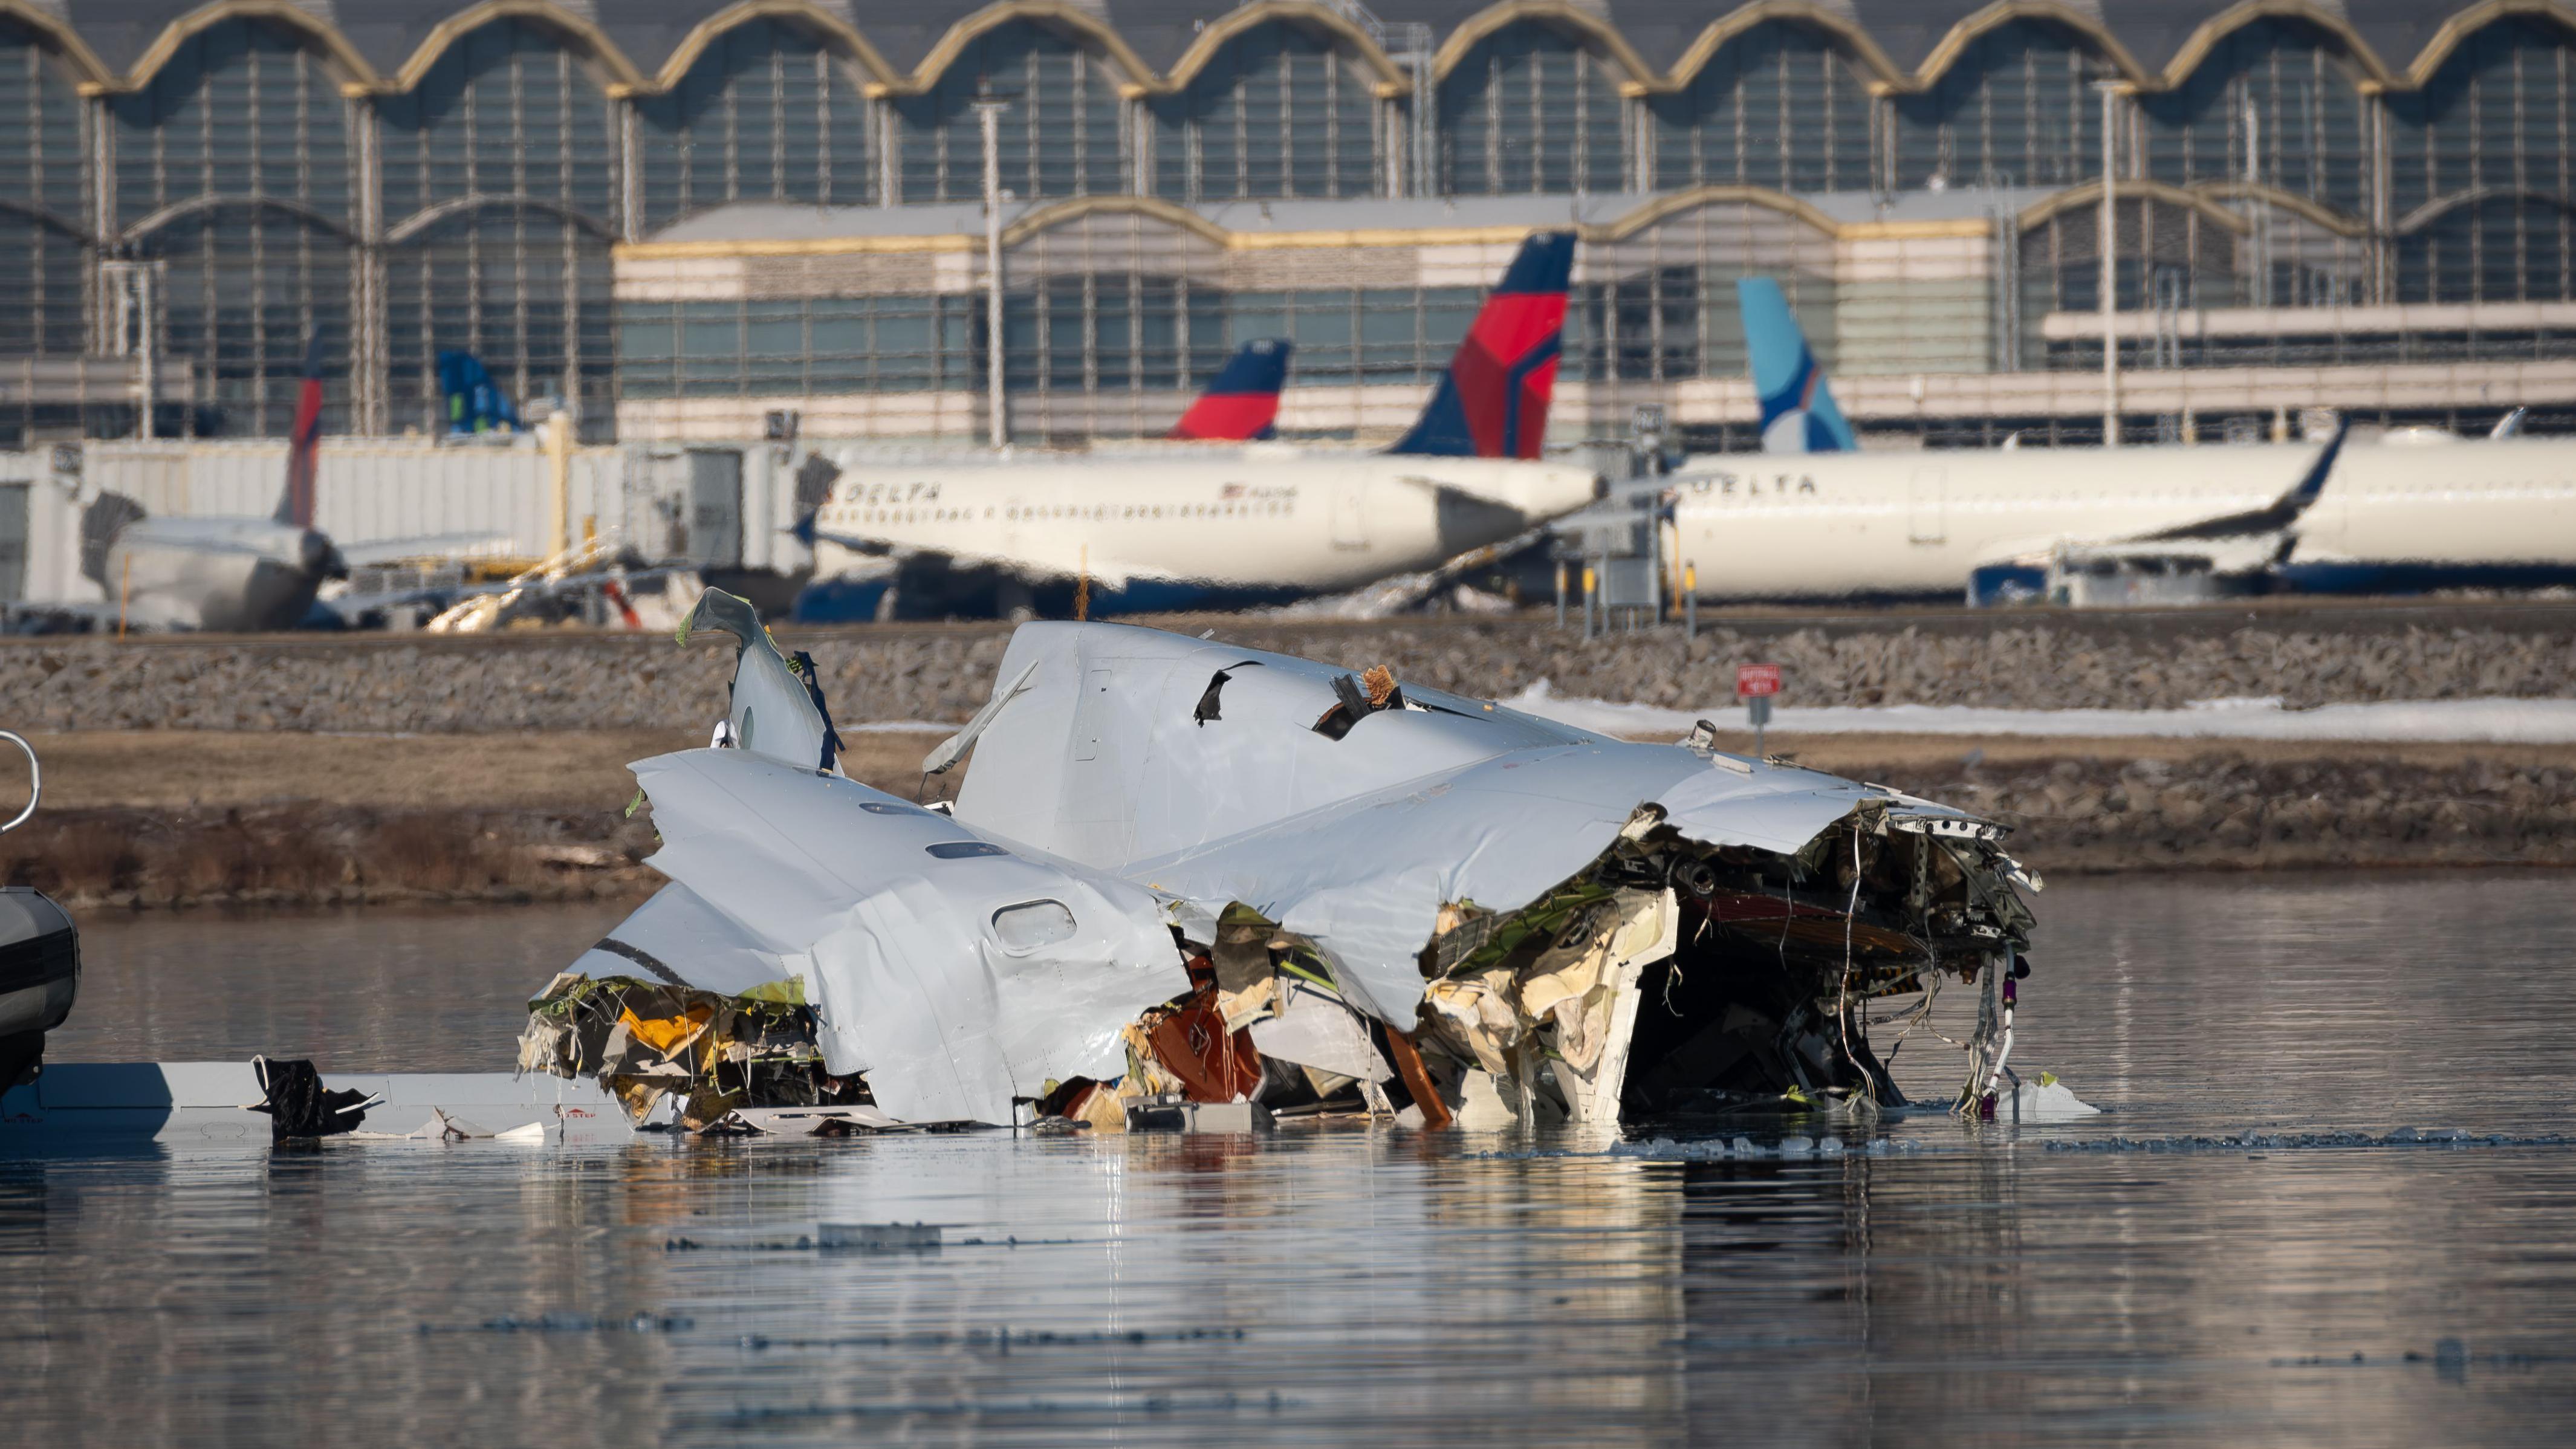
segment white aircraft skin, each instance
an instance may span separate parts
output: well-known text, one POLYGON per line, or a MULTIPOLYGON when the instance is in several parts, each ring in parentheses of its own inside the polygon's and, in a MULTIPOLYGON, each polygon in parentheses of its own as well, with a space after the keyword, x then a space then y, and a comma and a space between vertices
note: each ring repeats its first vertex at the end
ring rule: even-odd
POLYGON ((1081 460, 952 462, 848 467, 814 520, 817 578, 858 571, 876 554, 922 552, 993 566, 1021 578, 1063 580, 1087 574, 1099 590, 1136 592, 1134 607, 1171 607, 1232 597, 1333 593, 1432 566, 1590 504, 1604 485, 1590 469, 1530 461, 1316 451, 1259 444, 1237 449, 1081 460))
MULTIPOLYGON (((2282 498, 2315 463, 2323 443, 1694 456, 1671 478, 1682 561, 1695 565, 1702 598, 1793 597, 1957 593, 1977 566, 2068 545, 2098 545, 2264 508, 2282 498)), ((2469 567, 2515 564, 2576 566, 2576 440, 2465 441, 2454 447, 2346 444, 2315 501, 2291 528, 2299 539, 2290 561, 2469 567)))
POLYGON ((2525 565, 2576 567, 2576 439, 2556 436, 2451 441, 2431 448, 2420 442, 2346 447, 2321 494, 2298 523, 2299 543, 2290 561, 2293 565, 2346 563, 2464 568, 2525 565))

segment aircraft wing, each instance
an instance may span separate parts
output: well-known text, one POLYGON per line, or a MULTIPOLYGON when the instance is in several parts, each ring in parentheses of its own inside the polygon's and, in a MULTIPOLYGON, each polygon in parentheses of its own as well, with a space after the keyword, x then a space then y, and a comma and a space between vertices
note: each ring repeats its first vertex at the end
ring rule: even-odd
POLYGON ((2290 531, 2301 516, 2320 496, 2349 430, 2349 418, 2342 419, 2308 471, 2293 486, 2265 508, 2201 520, 2114 541, 2136 543, 2191 541, 2212 541, 2282 535, 2290 531))
POLYGON ((2298 521, 2321 494, 2348 432, 2349 420, 2340 423, 2304 474, 2280 496, 2264 507, 2203 518, 2139 533, 2100 539, 2056 539, 2003 546, 1992 551, 1969 570, 1968 593, 1971 602, 1999 602, 2037 597, 2054 570, 2115 573, 2135 569, 2235 578, 2258 575, 2287 561, 2298 542, 2298 521))
POLYGON ((1069 581, 1086 574, 1096 586, 1119 588, 1136 576, 1136 570, 1114 560, 1103 558, 1046 559, 998 552, 931 548, 816 525, 807 530, 808 542, 827 542, 860 554, 903 562, 940 562, 956 573, 989 569, 1031 583, 1069 581))
POLYGON ((2339 455, 2349 424, 2341 423, 2306 470, 2287 490, 2263 507, 2207 517, 2142 532, 2097 538, 2026 539, 1997 546, 1981 566, 2008 561, 2027 563, 2041 561, 2051 554, 2188 556, 2207 559, 2215 572, 2250 572, 2282 559, 2295 544, 2297 523, 2319 497, 2339 455))
POLYGON ((515 542, 509 535, 485 533, 457 533, 379 540, 355 544, 341 543, 336 544, 343 559, 352 566, 362 566, 407 559, 472 557, 480 550, 507 550, 515 542))

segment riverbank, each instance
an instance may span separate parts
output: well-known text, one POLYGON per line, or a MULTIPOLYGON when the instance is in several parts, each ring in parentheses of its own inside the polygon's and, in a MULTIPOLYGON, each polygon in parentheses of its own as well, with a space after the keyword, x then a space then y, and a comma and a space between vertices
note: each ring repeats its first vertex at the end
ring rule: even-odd
MULTIPOLYGON (((2174 709, 2212 698, 2273 697, 2290 707, 2417 700, 2576 698, 2576 604, 2113 613, 1938 612, 1712 618, 1694 641, 1670 626, 1586 642, 1542 617, 1285 622, 1236 616, 1162 622, 1233 645, 1393 671, 1399 679, 1485 698, 1508 698, 1545 680, 1557 695, 1671 708, 1702 709, 1731 695, 1734 664, 1761 659, 1783 666, 1787 707, 1959 706, 2000 709, 2174 709)), ((548 632, 456 637, 376 635, 0 641, 0 725, 23 730, 124 730, 490 733, 705 728, 720 706, 732 658, 720 639, 676 648, 665 635, 548 632)), ((960 624, 779 632, 784 645, 811 651, 836 717, 843 721, 963 721, 988 697, 1011 626, 960 624)))
MULTIPOLYGON (((465 901, 640 900, 662 879, 641 861, 655 848, 648 812, 623 813, 635 790, 627 762, 703 742, 694 729, 361 736, 244 732, 102 731, 36 735, 48 772, 46 808, 29 826, 0 840, 0 880, 35 885, 86 908, 465 901)), ((1946 801, 2013 825, 2012 849, 2043 876, 2133 871, 2520 865, 2576 866, 2576 746, 2147 739, 1940 738, 1892 735, 1774 736, 1770 748, 1800 763, 1946 801)), ((922 782, 917 765, 938 732, 853 733, 844 766, 858 779, 908 797, 945 798, 965 772, 922 782)))

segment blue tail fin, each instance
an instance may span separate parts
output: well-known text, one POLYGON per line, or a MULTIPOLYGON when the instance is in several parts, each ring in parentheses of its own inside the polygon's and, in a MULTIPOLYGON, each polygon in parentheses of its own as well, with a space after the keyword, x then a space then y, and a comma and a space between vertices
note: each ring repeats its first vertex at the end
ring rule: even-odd
POLYGON ((1534 459, 1540 455, 1558 362, 1576 235, 1571 232, 1534 232, 1527 239, 1495 291, 1490 294, 1413 429, 1389 451, 1398 454, 1534 459))
POLYGON ((1763 451, 1773 453, 1857 451, 1857 439, 1836 403, 1798 323, 1777 283, 1767 278, 1747 277, 1737 282, 1741 320, 1761 415, 1763 451))

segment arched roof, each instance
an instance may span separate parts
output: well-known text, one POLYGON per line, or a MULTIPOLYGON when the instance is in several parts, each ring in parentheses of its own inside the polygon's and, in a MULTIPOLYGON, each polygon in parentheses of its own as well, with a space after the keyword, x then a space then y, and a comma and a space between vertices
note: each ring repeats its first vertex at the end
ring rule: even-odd
MULTIPOLYGON (((2114 201, 2151 200, 2197 212, 2230 231, 2242 233, 2252 229, 2249 220, 2221 205, 2214 194, 2157 181, 2126 179, 2117 182, 2114 201)), ((2032 230, 2068 213, 2099 209, 2103 188, 2098 181, 2079 184, 2053 194, 2024 209, 2015 220, 2023 231, 2032 230)), ((2279 203, 2293 200, 2287 193, 2263 192, 2264 198, 2279 203)), ((2297 209, 2320 217, 2332 214, 2304 205, 2297 209)))
POLYGON ((2164 66, 2163 85, 2169 88, 2183 84, 2232 33, 2266 19, 2294 19, 2310 24, 2334 37, 2341 48, 2377 83, 2385 86, 2397 80, 2380 57, 2339 9, 2332 9, 2313 0, 2242 0, 2197 26, 2164 66))
POLYGON ((330 56, 350 81, 363 84, 373 78, 373 69, 340 30, 287 0, 215 0, 171 21, 129 67, 125 76, 114 84, 116 89, 137 90, 147 87, 164 67, 176 58, 189 40, 221 25, 244 20, 262 22, 301 33, 314 48, 330 56))
POLYGON ((1031 22, 1070 33, 1102 53, 1127 74, 1129 89, 1152 90, 1159 77, 1116 29, 1085 8, 1059 0, 997 0, 951 26, 916 66, 910 78, 889 87, 898 92, 919 93, 930 89, 977 38, 1015 22, 1031 22))
POLYGON ((635 90, 645 83, 633 64, 594 21, 548 0, 481 0, 434 25, 399 70, 386 78, 382 88, 401 92, 414 89, 453 47, 475 31, 498 20, 524 20, 560 33, 607 70, 610 85, 635 90))
POLYGON ((2576 204, 2565 198, 2532 189, 2498 186, 2489 186, 2453 193, 2428 201, 2397 220, 2391 229, 2393 234, 2402 237, 2423 230, 2450 213, 2498 200, 2511 200, 2562 212, 2576 211, 2576 204))
MULTIPOLYGON (((1114 0, 912 0, 899 7, 872 0, 345 0, 326 6, 304 0, 0 0, 0 14, 42 35, 86 85, 111 90, 144 86, 189 37, 230 19, 253 18, 304 32, 358 90, 406 90, 464 35, 493 20, 521 17, 559 32, 618 89, 653 92, 677 81, 719 34, 755 19, 774 18, 810 28, 878 85, 899 94, 927 89, 973 39, 1011 21, 1033 21, 1076 36, 1115 68, 1132 94, 1165 92, 1187 83, 1226 40, 1266 23, 1292 23, 1331 33, 1387 93, 1401 93, 1407 77, 1367 23, 1321 0, 1114 0)), ((1607 57, 1637 91, 1685 86, 1727 42, 1767 22, 1795 23, 1822 31, 1874 82, 1895 91, 1927 88, 1970 53, 1977 38, 2008 24, 2037 21, 2065 27, 2134 85, 2151 90, 2182 84, 2227 35, 2264 18, 2296 18, 2325 30, 2374 86, 2421 87, 2473 34, 2502 19, 2527 16, 2576 34, 2575 0, 1947 0, 1389 0, 1372 0, 1382 25, 1428 24, 1435 39, 1434 75, 1444 75, 1479 41, 1517 23, 1543 23, 1607 57)))
POLYGON ((1345 14, 1309 0, 1252 0, 1200 29, 1189 48, 1170 67, 1162 79, 1162 89, 1175 90, 1185 87, 1219 54, 1228 42, 1272 23, 1295 25, 1327 33, 1374 74, 1381 94, 1401 94, 1410 89, 1408 78, 1367 31, 1345 14))
POLYGON ((1517 24, 1538 23, 1577 37, 1621 67, 1635 85, 1652 86, 1660 77, 1609 19, 1564 0, 1499 0, 1456 24, 1434 54, 1434 77, 1445 79, 1478 43, 1517 24))
POLYGON ((1753 0, 1708 23, 1676 61, 1658 89, 1678 89, 1688 85, 1729 43, 1762 26, 1772 24, 1794 24, 1826 32, 1837 49, 1847 54, 1877 81, 1892 88, 1905 86, 1909 80, 1865 30, 1844 11, 1812 0, 1753 0))
POLYGON ((2151 84, 2156 79, 2136 58, 2098 14, 2055 0, 1995 0, 1954 24, 1917 67, 1916 83, 1927 87, 1969 56, 1975 41, 1991 32, 2019 22, 2034 21, 2052 24, 2074 32, 2133 84, 2151 84))
POLYGON ((226 211, 268 211, 287 215, 353 244, 358 238, 346 221, 294 198, 253 195, 214 193, 196 196, 168 204, 122 228, 115 239, 124 246, 142 242, 175 223, 198 215, 226 211))
POLYGON ((1194 211, 1159 198, 1131 196, 1084 196, 1039 207, 1021 216, 1004 229, 1001 240, 1005 246, 1016 246, 1041 233, 1092 215, 1135 215, 1151 218, 1196 235, 1218 247, 1227 246, 1233 233, 1194 211))
POLYGON ((1738 185, 1708 185, 1659 197, 1612 221, 1588 229, 1587 241, 1620 242, 1672 217, 1711 206, 1740 204, 1766 208, 1794 218, 1829 236, 1838 235, 1845 227, 1813 205, 1785 192, 1762 187, 1738 185))
POLYGON ((0 0, 0 16, 36 33, 45 45, 55 50, 77 74, 76 84, 93 85, 106 83, 111 74, 75 29, 59 17, 24 0, 0 0))
POLYGON ((738 0, 693 26, 663 61, 647 90, 668 91, 680 83, 707 49, 731 29, 764 20, 778 20, 810 30, 822 38, 826 47, 854 63, 879 84, 895 84, 901 77, 848 18, 807 0, 738 0))
POLYGON ((2485 0, 2448 15, 2409 66, 2405 78, 2409 86, 2420 87, 2428 83, 2457 48, 2478 31, 2499 20, 2511 17, 2528 17, 2576 33, 2576 10, 2560 0, 2485 0))

